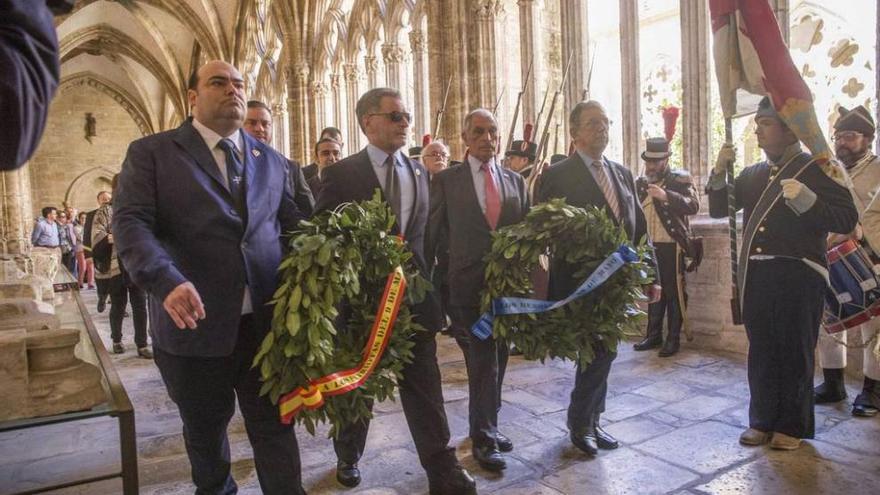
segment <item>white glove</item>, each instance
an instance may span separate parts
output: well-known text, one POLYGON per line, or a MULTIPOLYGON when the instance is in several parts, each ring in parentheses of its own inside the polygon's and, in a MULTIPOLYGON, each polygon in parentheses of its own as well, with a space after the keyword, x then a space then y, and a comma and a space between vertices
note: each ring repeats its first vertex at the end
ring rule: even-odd
POLYGON ((728 163, 732 163, 736 161, 736 150, 732 144, 725 143, 721 147, 718 153, 716 161, 713 170, 713 175, 722 174, 726 172, 728 163))
POLYGON ((787 200, 791 200, 795 198, 801 194, 804 189, 809 189, 800 182, 795 179, 782 179, 780 182, 782 186, 782 191, 783 197, 787 200))

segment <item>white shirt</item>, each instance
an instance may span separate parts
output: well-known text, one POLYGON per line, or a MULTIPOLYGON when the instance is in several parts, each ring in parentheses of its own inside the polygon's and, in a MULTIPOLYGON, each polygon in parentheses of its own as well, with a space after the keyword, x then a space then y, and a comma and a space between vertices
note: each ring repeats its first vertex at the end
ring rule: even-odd
MULTIPOLYGON (((485 173, 481 169, 483 162, 469 154, 468 161, 473 179, 476 195, 481 209, 484 215, 486 211, 485 180, 485 173)), ((500 199, 501 196, 500 177, 501 172, 495 160, 495 156, 487 162, 492 170, 495 185, 500 199)))
MULTIPOLYGON (((224 150, 218 146, 221 140, 226 139, 230 139, 234 143, 239 157, 243 158, 243 140, 240 129, 228 136, 221 136, 198 121, 194 117, 192 121, 193 126, 203 139, 211 152, 223 178, 223 184, 228 190, 228 181, 226 165, 226 154, 224 150)), ((252 303, 249 286, 246 283, 245 287, 241 313, 243 315, 253 313, 252 303)))
MULTIPOLYGON (((395 151, 393 155, 400 186, 400 190, 401 210, 398 225, 400 228, 401 234, 405 233, 407 223, 412 214, 415 196, 415 185, 414 178, 411 173, 408 166, 402 160, 399 151, 395 151)), ((367 152, 381 188, 387 194, 385 190, 386 171, 385 166, 385 162, 389 155, 388 153, 369 143, 366 148, 367 152)))

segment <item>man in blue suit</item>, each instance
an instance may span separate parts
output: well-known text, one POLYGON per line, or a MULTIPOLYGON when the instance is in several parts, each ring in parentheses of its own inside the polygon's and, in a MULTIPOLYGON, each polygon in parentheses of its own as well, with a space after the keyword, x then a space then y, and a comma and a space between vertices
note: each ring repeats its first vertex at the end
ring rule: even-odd
POLYGON ((135 283, 150 294, 151 329, 156 361, 170 396, 178 406, 183 423, 184 437, 197 494, 235 494, 237 487, 230 474, 230 454, 226 428, 234 412, 236 396, 244 418, 261 487, 265 494, 302 494, 300 459, 294 429, 281 423, 277 408, 265 397, 260 396, 259 370, 251 369, 252 360, 271 323, 271 306, 267 306, 276 288, 283 243, 281 237, 303 217, 295 205, 287 178, 287 160, 271 148, 241 131, 245 110, 244 80, 236 68, 220 60, 205 64, 189 79, 188 96, 194 117, 176 129, 132 142, 119 178, 113 227, 119 255, 135 283))

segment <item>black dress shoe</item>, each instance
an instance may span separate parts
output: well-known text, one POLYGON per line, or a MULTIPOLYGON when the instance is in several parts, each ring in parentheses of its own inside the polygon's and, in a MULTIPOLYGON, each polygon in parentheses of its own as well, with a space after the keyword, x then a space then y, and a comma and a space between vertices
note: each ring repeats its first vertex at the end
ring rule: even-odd
POLYGON ((595 426, 596 436, 596 443, 599 448, 605 450, 612 450, 618 448, 619 444, 618 440, 613 437, 598 425, 595 426))
POLYGON ((679 340, 668 337, 658 354, 659 357, 670 357, 678 353, 680 346, 679 340))
POLYGON ((477 495, 476 485, 475 481, 466 470, 460 467, 457 467, 450 470, 433 474, 429 474, 429 495, 477 495))
POLYGON ((597 438, 594 432, 582 432, 580 433, 570 432, 570 439, 574 446, 590 456, 595 456, 598 452, 597 438))
POLYGON ((337 462, 336 478, 339 483, 347 487, 355 487, 359 485, 361 478, 357 463, 348 463, 341 460, 337 462))
POLYGON ((816 404, 821 404, 838 402, 844 400, 847 396, 844 381, 843 368, 830 369, 832 368, 823 368, 824 382, 818 386, 814 388, 814 400, 816 404))
POLYGON ((634 345, 634 350, 639 351, 643 351, 652 349, 660 347, 662 344, 662 336, 658 334, 656 335, 650 335, 646 337, 638 343, 634 345))
POLYGON ((496 442, 498 446, 498 450, 502 452, 509 452, 513 450, 513 444, 511 440, 500 432, 496 432, 496 442))
POLYGON ((474 457, 482 468, 491 471, 500 471, 506 469, 506 461, 504 457, 495 445, 488 445, 486 446, 474 446, 472 452, 474 457))

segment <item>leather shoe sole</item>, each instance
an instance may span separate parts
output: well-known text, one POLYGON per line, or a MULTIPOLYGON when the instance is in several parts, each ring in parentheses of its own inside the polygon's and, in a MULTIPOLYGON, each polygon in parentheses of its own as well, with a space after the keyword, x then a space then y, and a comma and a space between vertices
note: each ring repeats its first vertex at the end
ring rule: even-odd
POLYGON ((655 341, 647 341, 647 339, 638 343, 633 346, 634 350, 639 351, 645 351, 662 347, 662 341, 659 340, 655 341))
POLYGON ((355 487, 359 485, 361 481, 360 473, 357 464, 350 464, 343 462, 338 462, 337 464, 336 477, 337 481, 344 486, 349 487, 355 487))

